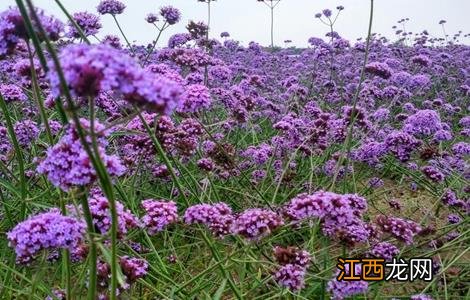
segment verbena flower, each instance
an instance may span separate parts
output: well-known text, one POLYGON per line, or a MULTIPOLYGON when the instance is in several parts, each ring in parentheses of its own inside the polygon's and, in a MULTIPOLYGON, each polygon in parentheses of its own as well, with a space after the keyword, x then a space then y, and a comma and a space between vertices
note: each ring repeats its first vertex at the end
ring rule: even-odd
MULTIPOLYGON (((10 8, 0 13, 0 57, 8 54, 12 54, 22 39, 26 41, 31 38, 28 33, 22 16, 18 8, 10 8)), ((61 37, 64 27, 62 22, 54 17, 45 15, 44 10, 36 9, 36 13, 43 28, 49 39, 53 41, 57 41, 61 37)), ((37 23, 34 18, 30 18, 34 31, 40 40, 44 40, 44 36, 40 34, 37 23)))
POLYGON ((374 245, 368 253, 377 258, 382 258, 386 260, 390 260, 394 257, 399 254, 400 250, 394 245, 388 242, 381 242, 374 245))
MULTIPOLYGON (((358 281, 338 281, 336 277, 340 273, 339 269, 336 274, 335 278, 334 278, 328 282, 328 291, 332 294, 330 299, 337 300, 342 300, 355 295, 366 293, 368 289, 368 282, 360 280, 358 281)), ((355 264, 355 268, 354 273, 356 275, 360 275, 362 271, 360 264, 355 264)), ((349 264, 345 264, 345 268, 344 272, 349 275, 351 271, 349 267, 349 264)))
POLYGON ((403 241, 406 245, 411 245, 415 236, 422 230, 421 226, 415 222, 410 220, 407 220, 395 217, 388 217, 383 215, 377 216, 376 222, 382 230, 382 231, 390 234, 397 239, 403 241))
MULTIPOLYGON (((96 232, 100 234, 106 235, 110 233, 112 221, 108 198, 98 195, 94 195, 89 198, 88 201, 92 219, 96 232)), ((125 208, 123 204, 116 200, 116 207, 118 219, 118 227, 117 234, 119 238, 125 237, 129 230, 139 227, 140 224, 138 218, 129 210, 125 208)), ((77 210, 75 206, 69 205, 67 209, 70 215, 84 221, 82 208, 80 205, 77 210)))
POLYGON ((165 229, 169 225, 176 222, 178 218, 177 209, 176 203, 172 201, 163 201, 165 200, 158 201, 151 199, 143 201, 141 205, 144 209, 146 213, 142 218, 142 222, 149 234, 153 235, 165 229))
POLYGON ((276 262, 281 265, 292 264, 307 268, 309 267, 311 260, 311 256, 309 252, 305 250, 302 250, 296 247, 291 246, 286 248, 278 246, 275 246, 273 250, 274 250, 274 255, 276 262))
POLYGON ((432 110, 421 110, 410 116, 405 120, 403 130, 408 133, 415 135, 422 135, 426 136, 431 135, 438 131, 442 129, 442 125, 441 120, 439 115, 436 111, 432 110))
MULTIPOLYGON (((65 191, 67 191, 73 187, 91 185, 96 180, 97 176, 96 172, 87 153, 84 148, 78 136, 77 130, 74 124, 70 124, 65 135, 61 138, 57 144, 48 148, 45 159, 40 162, 37 169, 38 173, 46 175, 48 179, 53 185, 58 187, 65 191)), ((117 156, 113 155, 106 155, 105 150, 108 143, 106 138, 110 132, 104 130, 104 126, 95 121, 95 131, 97 138, 99 154, 110 176, 119 176, 125 173, 125 168, 117 156)), ((80 122, 89 135, 90 126, 89 122, 82 118, 80 122)), ((87 134, 87 142, 91 144, 91 138, 87 134)))
POLYGON ((115 15, 122 14, 126 6, 125 4, 119 1, 115 0, 102 0, 97 7, 98 14, 99 13, 103 15, 108 14, 115 15))
POLYGON ((119 263, 126 280, 126 284, 130 285, 146 275, 148 271, 148 262, 144 259, 126 256, 122 256, 119 260, 119 263))
POLYGON ((261 238, 270 234, 274 230, 280 226, 281 226, 285 223, 280 216, 274 212, 266 209, 253 208, 246 210, 237 216, 234 221, 232 227, 232 231, 234 234, 238 234, 250 240, 257 240, 261 238))
MULTIPOLYGON (((80 44, 76 45, 69 45, 62 49, 59 56, 65 79, 73 96, 80 97, 93 97, 97 96, 99 92, 116 90, 122 93, 129 93, 135 90, 135 81, 138 76, 140 71, 136 62, 132 59, 118 50, 106 45, 91 45, 80 44)), ((51 84, 52 94, 56 97, 60 96, 61 92, 61 87, 59 78, 54 64, 50 61, 49 65, 51 69, 48 76, 51 84)))
POLYGON ((181 96, 181 100, 178 108, 177 109, 178 112, 187 113, 192 113, 197 112, 210 107, 211 103, 211 97, 207 88, 203 85, 198 84, 194 84, 186 87, 184 92, 181 96))
POLYGON ((38 138, 39 134, 39 129, 36 124, 36 123, 30 120, 24 120, 18 122, 14 124, 14 129, 18 143, 20 146, 25 147, 29 147, 31 143, 35 141, 38 138))
POLYGON ((12 84, 0 84, 0 92, 6 102, 22 101, 26 101, 27 97, 19 86, 12 84))
POLYGON ((365 70, 368 73, 378 76, 382 78, 387 79, 391 77, 393 71, 387 64, 378 62, 373 62, 366 65, 365 70))
POLYGON ((160 10, 160 14, 168 24, 173 25, 179 22, 181 17, 181 14, 179 10, 178 9, 171 6, 165 6, 167 7, 162 7, 160 10))
POLYGON ((191 206, 186 210, 183 219, 186 224, 201 224, 207 226, 211 231, 215 235, 221 237, 227 235, 231 233, 231 227, 234 220, 231 209, 226 203, 221 202, 214 204, 199 204, 191 206))
POLYGON ((280 286, 285 287, 293 291, 297 291, 301 289, 305 286, 305 277, 306 273, 305 269, 301 266, 294 264, 288 264, 281 267, 277 271, 274 275, 274 279, 280 286))
POLYGON ((7 235, 9 246, 14 248, 17 256, 17 262, 22 263, 28 263, 36 257, 41 250, 48 249, 48 250, 63 249, 73 250, 84 240, 85 228, 84 223, 71 217, 63 216, 57 209, 52 211, 35 215, 20 223, 13 228, 7 235))
MULTIPOLYGON (((72 17, 73 19, 80 28, 85 36, 96 35, 102 27, 99 17, 91 13, 84 11, 86 12, 78 12, 73 14, 72 17)), ((72 38, 80 38, 82 37, 76 27, 69 21, 68 26, 67 37, 72 38)))

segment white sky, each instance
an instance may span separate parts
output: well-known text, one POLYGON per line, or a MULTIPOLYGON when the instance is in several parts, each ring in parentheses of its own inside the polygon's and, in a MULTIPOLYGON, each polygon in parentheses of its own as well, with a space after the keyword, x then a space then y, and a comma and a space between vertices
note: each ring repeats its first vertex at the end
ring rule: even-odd
MULTIPOLYGON (((323 37, 328 29, 315 18, 314 14, 325 8, 331 8, 334 12, 337 5, 343 5, 345 8, 338 20, 335 29, 344 37, 352 41, 359 37, 366 35, 370 0, 282 0, 275 12, 275 44, 282 45, 284 40, 291 39, 294 45, 301 46, 307 45, 308 38, 312 36, 323 37)), ((408 17, 410 21, 406 24, 407 31, 420 32, 426 28, 432 36, 443 37, 442 29, 438 22, 442 19, 447 20, 446 31, 450 36, 460 30, 464 33, 470 33, 470 0, 375 0, 373 31, 389 37, 394 37, 394 31, 391 27, 400 19, 408 17)), ((252 0, 219 0, 212 3, 211 26, 211 35, 217 36, 223 31, 228 31, 234 39, 239 40, 246 44, 253 40, 265 45, 270 44, 270 18, 269 9, 262 3, 252 0)), ((158 12, 159 7, 166 5, 172 5, 182 10, 182 21, 165 32, 159 44, 164 45, 171 34, 184 31, 188 20, 203 21, 207 20, 207 5, 196 0, 122 0, 127 6, 125 12, 117 17, 129 39, 147 43, 155 37, 155 28, 145 22, 144 17, 151 12, 158 12)), ((70 12, 84 11, 95 12, 99 0, 63 0, 61 1, 70 12)), ((63 15, 53 0, 34 0, 35 5, 63 19, 63 15)), ((109 34, 119 35, 110 15, 102 16, 103 28, 100 35, 109 34)), ((0 0, 0 11, 15 4, 15 0, 0 0)), ((470 44, 470 39, 466 38, 463 43, 470 44)))

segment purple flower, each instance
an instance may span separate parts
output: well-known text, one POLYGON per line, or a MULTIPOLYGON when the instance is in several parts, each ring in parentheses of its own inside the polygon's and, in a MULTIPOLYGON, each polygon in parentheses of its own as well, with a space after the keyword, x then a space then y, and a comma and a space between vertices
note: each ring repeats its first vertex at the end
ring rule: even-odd
POLYGON ((136 104, 153 111, 168 115, 180 105, 181 95, 183 91, 180 84, 163 76, 156 76, 153 74, 146 74, 142 73, 134 82, 134 91, 125 95, 125 99, 130 102, 136 104))
POLYGON ((143 201, 141 205, 144 209, 146 213, 142 218, 143 225, 144 225, 151 236, 161 231, 166 227, 171 224, 176 222, 178 218, 177 209, 176 203, 172 201, 157 201, 152 199, 148 199, 143 201))
POLYGON ((126 256, 122 256, 119 260, 120 265, 123 273, 126 279, 126 284, 131 284, 138 280, 138 279, 142 278, 147 274, 148 270, 148 264, 146 260, 138 258, 126 256))
POLYGON ((470 155, 470 143, 464 142, 458 142, 452 146, 452 152, 457 156, 466 156, 470 155))
POLYGON ((361 215, 367 208, 367 203, 365 199, 356 195, 348 194, 342 195, 330 192, 318 191, 311 195, 303 193, 296 196, 287 204, 284 210, 286 215, 292 220, 297 221, 314 217, 320 218, 337 219, 335 220, 345 222, 361 215))
POLYGON ((209 108, 211 104, 211 97, 207 88, 203 85, 198 84, 194 84, 186 87, 185 92, 181 96, 181 101, 177 110, 178 112, 183 113, 194 113, 199 111, 205 109, 209 108))
POLYGON ((436 111, 432 110, 419 110, 414 114, 410 116, 405 120, 403 130, 408 133, 412 134, 416 136, 420 135, 424 135, 426 136, 431 135, 438 131, 442 129, 442 125, 441 120, 439 115, 436 111))
POLYGON ((411 59, 412 62, 419 65, 427 67, 427 66, 431 65, 432 61, 425 55, 422 54, 414 56, 411 59))
POLYGON ((262 209, 256 208, 252 208, 254 209, 249 209, 238 215, 235 219, 233 223, 232 230, 234 234, 238 234, 250 240, 257 240, 261 238, 270 234, 274 230, 280 226, 282 226, 284 223, 281 217, 273 211, 262 209))
POLYGON ((459 215, 455 214, 449 214, 448 217, 448 222, 451 224, 457 224, 461 222, 461 219, 459 215))
MULTIPOLYGON (((88 155, 83 147, 76 131, 75 125, 71 124, 67 130, 66 134, 60 139, 58 143, 47 150, 46 158, 40 162, 37 171, 41 174, 45 174, 51 183, 65 191, 73 187, 93 184, 97 177, 96 172, 91 163, 88 155)), ((95 121, 95 132, 97 136, 99 154, 110 176, 119 176, 123 174, 125 170, 118 157, 113 155, 106 155, 105 150, 107 143, 106 137, 109 133, 104 130, 104 126, 95 121)), ((81 124, 86 131, 90 129, 88 120, 81 119, 81 124)), ((92 141, 88 135, 88 142, 92 141)))
POLYGON ((120 38, 114 35, 107 35, 105 36, 104 36, 101 42, 104 44, 108 45, 116 49, 121 49, 122 47, 120 40, 120 38))
POLYGON ((125 4, 119 1, 115 0, 102 0, 97 7, 98 14, 99 13, 103 15, 107 14, 116 15, 123 13, 124 9, 127 8, 125 4))
POLYGON ((322 12, 324 16, 328 18, 332 16, 332 11, 329 9, 324 9, 322 12))
POLYGON ((19 86, 12 84, 0 84, 0 93, 3 97, 6 102, 11 102, 18 101, 22 102, 27 100, 27 98, 23 91, 19 86))
POLYGON ((305 286, 305 278, 306 272, 304 267, 294 264, 288 264, 281 267, 274 275, 274 279, 280 286, 285 287, 293 291, 297 291, 301 289, 305 286))
POLYGON ((33 216, 15 226, 7 235, 10 247, 14 247, 17 257, 18 263, 27 263, 34 259, 41 250, 46 249, 54 250, 57 249, 65 249, 74 250, 78 245, 84 241, 85 228, 85 224, 71 217, 63 216, 56 210, 51 211, 33 216))
POLYGON ((5 155, 11 150, 12 146, 9 139, 8 131, 6 127, 0 126, 0 160, 5 160, 5 155))
POLYGON ((431 181, 436 182, 440 182, 444 181, 445 177, 445 176, 440 170, 433 166, 425 166, 421 168, 421 170, 425 176, 429 178, 431 181))
POLYGON ((390 78, 392 75, 393 70, 385 63, 375 62, 373 62, 366 65, 365 70, 366 72, 380 77, 386 79, 390 78))
POLYGON ((445 189, 443 194, 441 198, 442 203, 443 203, 446 205, 452 206, 457 204, 459 201, 459 200, 455 194, 451 189, 445 189))
POLYGON ((152 23, 156 23, 158 20, 158 16, 156 14, 150 13, 146 16, 145 20, 149 23, 152 24, 152 23))
POLYGON ((330 211, 331 207, 331 199, 340 195, 338 195, 333 193, 320 191, 313 194, 314 195, 309 195, 305 193, 300 194, 293 198, 286 207, 285 210, 286 215, 291 219, 295 221, 299 221, 313 217, 322 218, 330 211))
POLYGON ((203 158, 197 161, 197 166, 201 169, 207 171, 211 171, 216 167, 214 162, 212 159, 208 158, 203 158))
POLYGON ((387 152, 386 146, 382 143, 374 141, 370 141, 361 145, 359 148, 354 151, 353 155, 354 159, 359 160, 357 161, 365 162, 372 166, 379 164, 380 160, 387 152))
POLYGON ((275 246, 273 250, 274 250, 274 255, 277 263, 281 265, 291 264, 300 266, 306 268, 310 265, 311 260, 311 256, 309 252, 305 250, 302 250, 296 247, 290 247, 284 248, 279 246, 275 246))
POLYGON ((390 110, 386 108, 379 108, 373 113, 372 118, 376 121, 378 122, 385 121, 388 119, 390 114, 390 110))
POLYGON ((222 202, 214 204, 199 204, 189 207, 185 212, 183 219, 186 224, 201 224, 207 226, 211 231, 215 235, 219 237, 230 234, 231 232, 231 227, 234 217, 233 217, 231 208, 226 204, 222 202))
POLYGON ((371 255, 377 258, 382 258, 386 260, 390 260, 394 257, 399 254, 400 250, 394 245, 390 243, 386 242, 380 242, 373 246, 369 252, 371 255))
POLYGON ((450 141, 452 138, 452 134, 450 131, 441 129, 435 132, 433 138, 436 142, 450 141))
POLYGON ((260 165, 267 163, 272 156, 273 154, 273 147, 265 143, 263 143, 258 146, 249 146, 246 150, 241 153, 242 156, 247 158, 253 161, 255 164, 260 165))
MULTIPOLYGON (((86 12, 77 12, 72 15, 73 20, 75 21, 82 31, 85 36, 96 35, 102 27, 100 20, 98 16, 91 13, 84 11, 86 12)), ((72 38, 81 38, 80 34, 72 23, 69 20, 68 24, 68 28, 67 37, 72 38)))
MULTIPOLYGON (((118 50, 106 45, 91 45, 80 44, 67 46, 61 50, 59 57, 65 79, 73 96, 80 97, 96 96, 99 92, 117 90, 124 94, 131 93, 135 90, 135 85, 136 77, 140 76, 142 72, 135 61, 118 50)), ((51 69, 49 73, 49 79, 51 84, 52 94, 56 97, 61 95, 60 81, 54 65, 51 61, 49 65, 51 69)))
POLYGON ((417 147, 421 145, 421 142, 408 133, 401 131, 394 131, 386 136, 385 140, 385 144, 388 150, 397 158, 402 161, 408 161, 413 151, 417 150, 417 147))
MULTIPOLYGON (((108 234, 111 228, 112 221, 111 220, 111 212, 108 199, 100 195, 93 195, 88 201, 93 222, 93 224, 97 233, 104 235, 108 234)), ((118 229, 117 233, 119 238, 123 238, 129 230, 139 226, 139 222, 136 216, 135 216, 118 201, 115 201, 118 219, 118 229)), ((67 209, 71 216, 81 219, 83 218, 83 214, 81 206, 77 209, 75 206, 69 205, 67 209)))
POLYGON ((33 121, 29 120, 25 120, 15 123, 14 128, 14 129, 18 142, 18 144, 23 147, 27 147, 31 144, 30 143, 37 139, 39 135, 39 130, 37 126, 33 121))
MULTIPOLYGON (((360 280, 361 281, 338 281, 336 277, 340 273, 339 269, 337 273, 333 279, 328 282, 328 290, 332 295, 331 299, 336 300, 342 300, 349 297, 360 294, 366 293, 368 289, 368 282, 360 280)), ((361 264, 355 264, 354 276, 361 274, 361 264)), ((350 275, 349 264, 345 264, 345 268, 344 272, 348 275, 350 275)))
POLYGON ((470 128, 470 116, 464 116, 466 117, 462 117, 459 121, 459 125, 465 128, 470 128))
MULTIPOLYGON (((18 8, 10 8, 0 13, 0 57, 14 52, 21 39, 25 40, 29 40, 30 38, 25 26, 23 18, 18 8)), ((60 37, 63 30, 63 23, 54 17, 46 16, 42 10, 36 9, 36 13, 43 28, 50 40, 57 41, 60 37)), ((41 40, 44 38, 40 33, 35 19, 31 18, 33 29, 41 40)))
POLYGON ((160 14, 168 24, 173 25, 179 22, 181 17, 181 14, 179 10, 178 9, 171 6, 165 6, 167 7, 162 7, 160 10, 160 14))
POLYGON ((175 48, 183 46, 185 44, 192 39, 191 35, 188 33, 178 33, 171 36, 168 41, 168 47, 171 48, 175 48))
POLYGON ((399 240, 404 241, 406 245, 412 245, 414 236, 418 234, 422 230, 419 224, 415 223, 414 221, 401 219, 396 217, 388 217, 383 215, 377 216, 376 222, 383 231, 384 232, 389 233, 399 240))
POLYGON ((378 188, 384 185, 384 181, 381 179, 377 177, 374 177, 370 179, 368 183, 371 188, 378 188))

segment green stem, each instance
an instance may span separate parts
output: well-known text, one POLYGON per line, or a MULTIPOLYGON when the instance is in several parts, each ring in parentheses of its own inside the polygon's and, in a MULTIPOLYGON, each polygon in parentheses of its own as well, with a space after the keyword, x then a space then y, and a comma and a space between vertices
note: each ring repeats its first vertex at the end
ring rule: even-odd
POLYGON ((42 97, 41 96, 40 91, 37 80, 37 76, 36 71, 34 65, 33 56, 29 42, 26 42, 29 55, 29 58, 31 66, 31 72, 33 92, 34 97, 38 104, 40 115, 42 120, 45 127, 46 134, 48 138, 50 145, 53 145, 54 142, 46 113, 42 97))
POLYGON ((94 240, 94 234, 95 230, 94 228, 93 221, 86 193, 84 189, 81 189, 81 193, 80 197, 83 214, 87 225, 90 249, 89 254, 90 263, 89 270, 89 281, 88 288, 87 299, 92 300, 96 299, 97 281, 97 249, 96 244, 94 240))
POLYGON ((134 50, 126 36, 123 31, 115 15, 112 15, 113 18, 121 34, 125 40, 127 45, 128 46, 130 51, 134 54, 135 54, 134 50))
POLYGON ((90 42, 84 33, 82 29, 77 23, 75 20, 69 13, 59 0, 55 0, 56 3, 62 11, 66 16, 68 20, 73 26, 78 33, 79 33, 80 37, 86 44, 90 44, 90 42))
POLYGON ((0 107, 3 112, 7 127, 8 132, 14 148, 16 157, 17 158, 20 175, 20 193, 22 201, 21 210, 21 219, 24 219, 26 211, 26 197, 27 193, 26 184, 26 180, 24 164, 23 154, 18 142, 10 116, 6 103, 2 94, 0 92, 0 107))
POLYGON ((154 51, 159 39, 160 39, 162 32, 167 28, 166 25, 167 25, 166 20, 161 29, 159 29, 159 32, 156 39, 153 43, 151 48, 148 52, 146 57, 145 58, 142 63, 142 66, 146 66, 145 65, 148 61, 150 57, 153 52, 154 51))
POLYGON ((175 173, 171 163, 159 141, 156 138, 150 127, 139 111, 138 116, 144 126, 156 149, 158 154, 168 169, 173 180, 177 187, 180 194, 183 198, 187 206, 189 206, 189 202, 185 195, 183 187, 175 173))
MULTIPOLYGON (((73 298, 72 295, 71 274, 71 272, 70 251, 67 249, 63 249, 62 252, 63 275, 65 277, 64 282, 65 280, 66 294, 66 299, 69 300, 73 298)), ((64 199, 63 199, 61 191, 59 190, 60 197, 59 206, 60 204, 61 213, 64 215, 68 214, 67 213, 64 199)))
MULTIPOLYGON (((64 95, 71 112, 72 118, 75 124, 77 134, 84 149, 89 157, 93 167, 96 171, 100 184, 109 204, 112 216, 111 233, 112 254, 111 263, 111 300, 115 300, 118 283, 117 278, 118 265, 117 264, 117 214, 112 182, 103 162, 98 155, 94 156, 86 139, 85 133, 82 127, 77 113, 74 108, 74 104, 62 69, 57 54, 48 37, 35 10, 32 0, 26 0, 31 16, 34 20, 39 33, 43 36, 46 46, 56 70, 60 82, 61 90, 64 95)), ((32 27, 28 14, 23 14, 26 10, 22 0, 16 0, 19 7, 22 13, 25 23, 32 27)), ((42 52, 42 47, 36 48, 37 52, 42 52)), ((36 32, 32 32, 34 37, 36 32)))
POLYGON ((208 0, 208 13, 207 30, 206 39, 208 42, 209 38, 210 23, 211 19, 211 0, 208 0))
POLYGON ((364 60, 362 65, 359 83, 355 94, 353 99, 352 112, 351 114, 349 128, 347 136, 343 145, 343 149, 342 154, 339 159, 337 164, 335 173, 332 182, 330 189, 331 190, 334 188, 341 166, 346 158, 349 162, 349 157, 351 145, 353 131, 356 118, 355 112, 357 105, 362 84, 365 78, 365 68, 368 61, 369 52, 373 19, 374 0, 370 0, 370 13, 366 46, 364 60))
POLYGON ((271 26, 270 30, 271 36, 271 48, 274 48, 274 40, 273 42, 274 36, 274 6, 272 6, 270 7, 271 13, 271 26))

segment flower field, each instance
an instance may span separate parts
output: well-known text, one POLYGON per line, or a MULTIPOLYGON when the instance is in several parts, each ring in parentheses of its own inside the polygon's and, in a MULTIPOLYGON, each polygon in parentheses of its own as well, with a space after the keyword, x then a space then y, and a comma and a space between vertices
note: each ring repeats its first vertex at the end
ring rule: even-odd
MULTIPOLYGON (((56 0, 67 21, 60 20, 28 0, 16 0, 17 5, 0 12, 0 299, 470 299, 470 47, 457 41, 469 37, 460 32, 453 36, 445 34, 445 20, 440 21, 445 36, 435 38, 426 31, 415 33, 400 29, 407 19, 398 21, 395 40, 374 33, 374 0, 370 0, 370 17, 364 38, 351 42, 334 30, 344 6, 312 13, 312 21, 329 29, 326 37, 311 37, 306 48, 274 46, 272 22, 270 47, 251 42, 245 46, 226 33, 209 33, 211 0, 193 1, 208 7, 209 17, 205 22, 189 21, 184 32, 172 35, 167 41, 160 37, 168 28, 180 22, 183 11, 169 5, 157 9, 142 19, 142 27, 155 29, 155 40, 146 46, 132 42, 119 18, 134 4, 102 0, 94 11, 71 12, 56 0), (382 260, 383 266, 420 258, 428 262, 428 278, 411 276, 370 279, 366 262, 382 260), (105 17, 114 20, 116 35, 99 36, 105 17), (341 261, 356 259, 360 264, 345 266, 345 274, 360 276, 361 280, 343 280, 341 261)), ((257 0, 252 5, 267 5, 273 17, 280 0, 257 0)))

